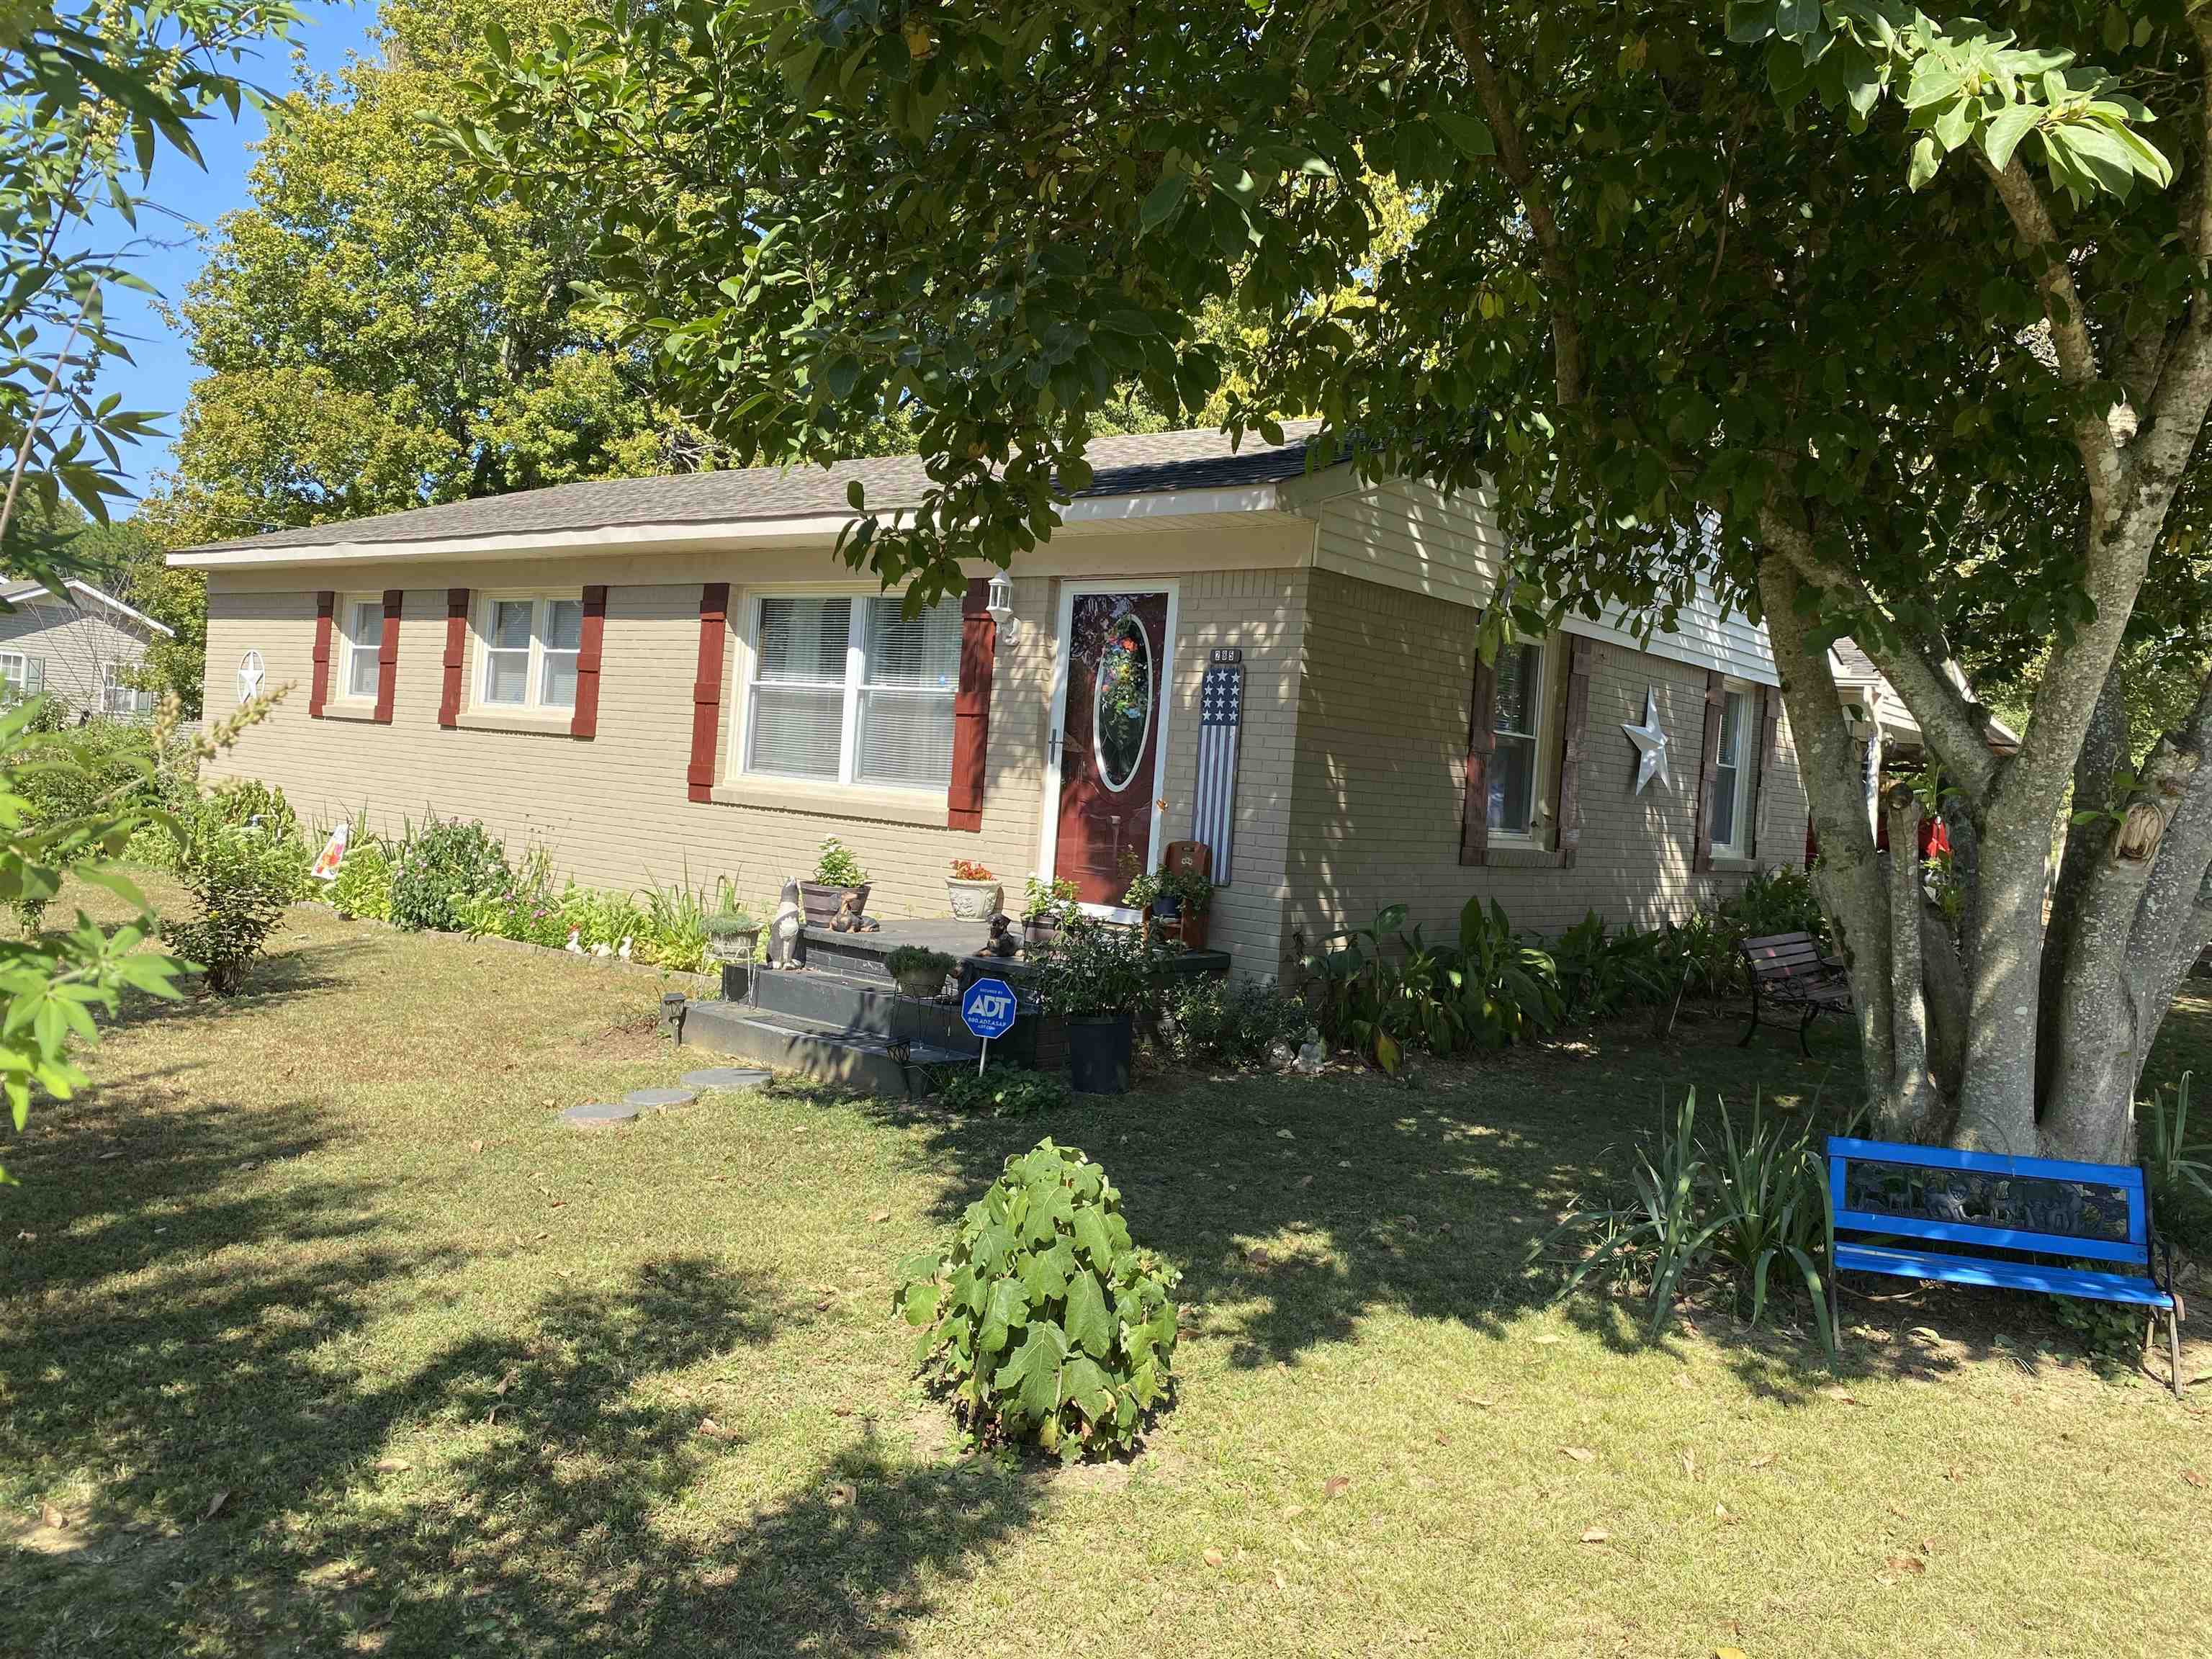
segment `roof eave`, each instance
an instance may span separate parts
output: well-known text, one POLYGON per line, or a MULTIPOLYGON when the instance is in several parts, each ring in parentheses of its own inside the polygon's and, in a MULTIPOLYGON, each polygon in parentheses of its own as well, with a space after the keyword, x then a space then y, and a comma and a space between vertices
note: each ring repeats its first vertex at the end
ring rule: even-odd
MULTIPOLYGON (((227 548, 184 550, 167 556, 170 567, 184 568, 276 568, 350 562, 493 559, 602 551, 618 554, 711 550, 772 545, 833 545, 854 515, 840 514, 658 524, 612 525, 568 530, 399 541, 359 541, 260 548, 249 544, 227 548)), ((1060 510, 1063 526, 1073 529, 1144 520, 1282 510, 1283 486, 1267 483, 1232 487, 1080 496, 1060 510)))

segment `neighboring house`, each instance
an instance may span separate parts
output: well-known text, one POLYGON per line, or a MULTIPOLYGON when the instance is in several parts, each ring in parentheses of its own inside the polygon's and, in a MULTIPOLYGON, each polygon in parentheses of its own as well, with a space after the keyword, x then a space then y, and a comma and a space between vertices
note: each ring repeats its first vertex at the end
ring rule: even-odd
POLYGON ((173 637, 173 629, 89 584, 72 578, 65 582, 66 600, 33 580, 0 580, 0 698, 11 702, 46 692, 75 713, 130 717, 151 714, 154 693, 131 684, 153 637, 173 637))
POLYGON ((869 868, 878 915, 943 915, 950 861, 978 859, 1006 881, 1010 906, 1033 871, 1075 879, 1085 901, 1111 908, 1132 866, 1189 836, 1236 761, 1228 878, 1214 907, 1212 940, 1257 975, 1396 900, 1447 932, 1470 895, 1496 896, 1518 926, 1556 931, 1594 908, 1616 923, 1652 923, 1731 891, 1748 871, 1801 858, 1807 814, 1764 630, 1706 602, 1643 646, 1626 623, 1577 621, 1482 669, 1474 646, 1502 547, 1486 499, 1400 483, 1364 487, 1342 464, 1308 474, 1303 442, 1232 451, 1218 433, 1106 438, 1091 447, 1095 478, 1048 544, 1018 560, 994 614, 990 566, 973 562, 967 597, 915 617, 831 556, 854 477, 878 510, 917 502, 926 481, 915 459, 581 483, 196 548, 172 556, 208 577, 207 717, 220 720, 254 685, 292 687, 277 712, 213 767, 279 783, 303 813, 334 818, 363 805, 386 826, 428 811, 478 818, 516 850, 538 842, 581 882, 622 886, 728 877, 757 902, 839 836, 869 868), (1668 743, 1670 779, 1635 788, 1646 697, 1668 743))

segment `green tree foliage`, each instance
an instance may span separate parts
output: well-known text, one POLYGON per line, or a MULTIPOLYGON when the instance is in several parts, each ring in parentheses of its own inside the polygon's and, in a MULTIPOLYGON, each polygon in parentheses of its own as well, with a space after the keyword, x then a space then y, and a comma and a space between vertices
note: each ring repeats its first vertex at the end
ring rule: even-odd
POLYGON ((174 459, 144 514, 170 547, 586 478, 679 471, 708 459, 707 446, 651 396, 647 356, 610 339, 575 307, 571 285, 585 272, 580 228, 556 203, 532 207, 477 191, 422 122, 461 106, 463 72, 489 18, 533 42, 588 10, 584 0, 530 0, 524 5, 387 0, 379 13, 379 57, 356 59, 337 76, 307 80, 278 106, 250 178, 251 206, 225 216, 176 318, 205 374, 195 383, 174 459))
POLYGON ((1233 433, 1310 409, 1364 471, 1491 483, 1520 553, 1484 637, 1619 602, 1665 626, 1701 584, 1769 623, 1826 860, 1819 880, 1850 960, 1872 1098, 1884 1128, 2002 1148, 2120 1156, 2132 1081, 2181 969, 2212 932, 2212 694, 2148 753, 2126 807, 2072 838, 2047 930, 2044 895, 2055 819, 2078 761, 2099 795, 2114 774, 2093 718, 2140 605, 2156 614, 2185 583, 2150 580, 2190 536, 2195 498, 2179 486, 2212 400, 2203 110, 2212 21, 2173 0, 2027 0, 1988 22, 1936 20, 1894 0, 1667 0, 1588 9, 1508 0, 1321 5, 1160 0, 1031 9, 884 0, 678 4, 619 12, 532 51, 491 37, 483 96, 453 135, 493 179, 589 219, 595 315, 664 364, 684 407, 735 452, 821 459, 885 407, 906 412, 935 486, 917 512, 890 522, 857 500, 847 556, 927 595, 954 592, 963 552, 1007 563, 1037 544, 1088 476, 1084 447, 1133 381, 1157 410, 1216 410, 1233 433), (1823 645, 1849 631, 1906 699, 1957 792, 1964 897, 1954 932, 1917 909, 1916 872, 1877 857, 1823 645), (1954 641, 1981 632, 2050 643, 2018 755, 1992 755, 1954 641), (1264 325, 1240 383, 1204 324, 1223 305, 1264 325), (1394 240, 1375 179, 1404 193, 1409 222, 1394 240), (2125 857, 2100 859, 2131 814, 2125 857))
POLYGON ((106 242, 113 220, 135 228, 159 155, 199 163, 193 128, 250 95, 234 70, 257 42, 285 33, 295 15, 290 6, 257 0, 173 0, 57 4, 49 0, 11 0, 0 23, 0 562, 15 574, 52 572, 57 552, 51 536, 65 499, 104 522, 108 501, 122 493, 121 447, 150 434, 152 416, 94 391, 100 362, 130 354, 106 323, 106 297, 116 286, 146 287, 128 268, 131 247, 106 242))

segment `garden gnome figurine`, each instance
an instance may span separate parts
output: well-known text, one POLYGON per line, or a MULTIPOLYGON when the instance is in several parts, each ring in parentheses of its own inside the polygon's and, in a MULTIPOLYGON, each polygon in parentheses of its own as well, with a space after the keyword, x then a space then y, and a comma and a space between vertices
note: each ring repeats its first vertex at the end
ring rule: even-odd
POLYGON ((771 923, 768 965, 780 969, 797 967, 796 956, 803 915, 799 880, 793 877, 783 884, 775 916, 771 923))

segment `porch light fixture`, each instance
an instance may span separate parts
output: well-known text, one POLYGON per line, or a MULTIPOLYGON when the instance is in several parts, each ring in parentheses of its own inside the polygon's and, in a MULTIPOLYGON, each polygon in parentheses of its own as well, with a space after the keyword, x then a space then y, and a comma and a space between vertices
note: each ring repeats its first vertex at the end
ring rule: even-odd
POLYGON ((992 577, 988 581, 986 610, 996 626, 1000 637, 1010 643, 1018 638, 1020 625, 1012 611, 1011 580, 1006 574, 1001 573, 992 577))

